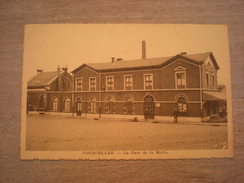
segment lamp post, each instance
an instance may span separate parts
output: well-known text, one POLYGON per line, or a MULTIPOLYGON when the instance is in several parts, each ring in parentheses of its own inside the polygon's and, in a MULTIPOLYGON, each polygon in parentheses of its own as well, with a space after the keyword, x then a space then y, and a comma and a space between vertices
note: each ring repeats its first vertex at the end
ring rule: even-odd
POLYGON ((45 89, 45 101, 44 110, 46 113, 47 109, 47 91, 50 90, 50 86, 46 86, 45 89))

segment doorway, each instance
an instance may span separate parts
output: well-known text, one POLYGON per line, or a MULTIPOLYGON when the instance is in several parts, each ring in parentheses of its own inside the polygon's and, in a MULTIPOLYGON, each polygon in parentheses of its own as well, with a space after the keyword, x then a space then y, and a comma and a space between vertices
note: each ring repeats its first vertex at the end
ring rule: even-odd
POLYGON ((144 116, 148 119, 154 119, 155 113, 155 107, 154 98, 150 95, 146 95, 144 98, 143 112, 144 116))

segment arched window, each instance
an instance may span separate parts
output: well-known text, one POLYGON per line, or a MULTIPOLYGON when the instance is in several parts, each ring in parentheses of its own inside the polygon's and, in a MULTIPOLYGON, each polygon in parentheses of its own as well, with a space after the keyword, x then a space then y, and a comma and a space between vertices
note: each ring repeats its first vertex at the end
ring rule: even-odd
POLYGON ((76 100, 77 105, 76 103, 76 110, 78 111, 82 111, 82 105, 81 100, 82 99, 78 98, 76 100))
POLYGON ((130 97, 126 97, 125 100, 124 110, 124 114, 129 114, 129 115, 133 114, 134 109, 133 105, 133 101, 132 103, 133 99, 130 97))
POLYGON ((92 113, 96 113, 96 100, 93 98, 90 99, 89 108, 89 112, 92 113))
POLYGON ((111 97, 109 97, 108 96, 107 101, 105 105, 105 111, 106 113, 111 114, 115 112, 114 101, 115 100, 111 97))
POLYGON ((65 98, 64 103, 64 110, 65 112, 69 112, 70 110, 70 99, 69 98, 65 98))
POLYGON ((148 119, 154 119, 155 111, 155 107, 154 98, 150 95, 146 95, 144 98, 143 109, 143 113, 146 117, 148 119))
POLYGON ((71 83, 70 79, 67 79, 66 82, 66 89, 69 89, 67 90, 71 89, 71 83))
POLYGON ((178 112, 183 113, 187 112, 187 105, 186 101, 184 97, 179 97, 177 101, 177 106, 178 112))
POLYGON ((65 85, 65 79, 61 79, 61 89, 65 89, 66 88, 65 85))
POLYGON ((54 111, 58 111, 58 98, 56 96, 53 100, 52 105, 52 110, 54 111))
POLYGON ((43 95, 41 95, 39 99, 39 103, 38 107, 42 109, 45 108, 45 96, 43 95))

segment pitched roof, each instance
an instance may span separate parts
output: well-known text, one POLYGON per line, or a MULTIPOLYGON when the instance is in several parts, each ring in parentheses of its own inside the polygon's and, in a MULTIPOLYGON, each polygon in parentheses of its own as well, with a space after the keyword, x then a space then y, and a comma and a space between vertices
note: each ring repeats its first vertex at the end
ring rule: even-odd
POLYGON ((57 71, 51 71, 49 72, 41 72, 39 73, 35 76, 29 81, 28 82, 28 87, 43 87, 49 84, 49 82, 56 78, 57 76, 57 71))
POLYGON ((150 66, 154 66, 159 65, 171 58, 172 57, 163 57, 159 58, 155 58, 145 59, 130 60, 114 61, 112 64, 112 62, 94 63, 87 63, 87 65, 97 70, 106 70, 110 69, 127 68, 141 67, 150 66))
MULTIPOLYGON (((116 61, 112 62, 94 63, 90 63, 84 64, 72 71, 72 73, 75 73, 81 69, 82 67, 87 66, 97 71, 103 71, 116 70, 131 69, 149 67, 159 67, 165 65, 166 65, 170 62, 178 58, 182 58, 190 61, 196 63, 201 63, 205 60, 206 60, 209 55, 213 55, 212 54, 211 52, 205 52, 205 53, 185 55, 179 54, 174 56, 168 57, 151 58, 147 59, 128 60, 116 61)), ((218 63, 215 60, 216 64, 218 63)))

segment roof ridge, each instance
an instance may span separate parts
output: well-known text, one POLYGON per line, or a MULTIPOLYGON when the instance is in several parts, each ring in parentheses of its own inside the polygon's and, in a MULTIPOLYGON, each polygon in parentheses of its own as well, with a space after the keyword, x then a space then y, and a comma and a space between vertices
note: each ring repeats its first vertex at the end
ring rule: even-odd
POLYGON ((189 54, 177 54, 173 56, 155 57, 144 59, 131 59, 119 61, 110 62, 112 61, 100 62, 96 62, 84 63, 72 71, 73 74, 83 67, 87 66, 95 70, 102 70, 107 71, 105 70, 110 70, 117 69, 115 70, 130 68, 149 67, 154 67, 159 66, 163 64, 167 64, 167 62, 171 60, 179 57, 187 59, 193 61, 191 62, 195 62, 199 63, 205 61, 208 56, 212 54, 211 50, 206 52, 189 54))
MULTIPOLYGON (((171 58, 178 55, 182 55, 186 57, 188 56, 197 55, 209 54, 213 53, 211 51, 207 51, 207 52, 198 53, 190 54, 177 54, 173 56, 168 56, 158 57, 154 57, 143 59, 140 58, 134 59, 123 60, 119 61, 115 60, 114 63, 129 61, 141 61, 146 60, 144 61, 149 60, 156 59, 167 58, 171 58)), ((88 62, 83 64, 99 64, 108 63, 112 63, 111 61, 108 61, 104 62, 88 62)))

